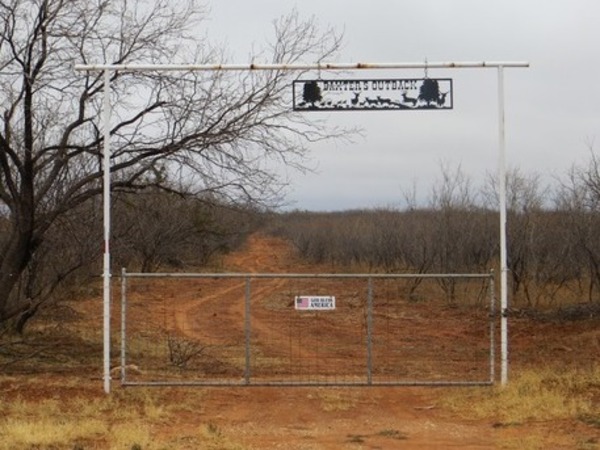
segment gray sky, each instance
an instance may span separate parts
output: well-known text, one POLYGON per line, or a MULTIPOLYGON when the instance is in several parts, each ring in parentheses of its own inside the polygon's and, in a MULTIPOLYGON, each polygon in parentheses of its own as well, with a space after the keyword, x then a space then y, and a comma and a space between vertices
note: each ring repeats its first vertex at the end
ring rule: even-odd
MULTIPOLYGON (((220 0, 212 2, 209 26, 210 37, 227 43, 234 56, 232 62, 246 62, 252 47, 259 48, 272 36, 272 20, 296 8, 304 18, 314 15, 323 28, 330 25, 344 32, 344 47, 336 62, 491 61, 530 61, 530 69, 505 69, 505 93, 507 136, 507 164, 527 174, 539 174, 543 182, 552 183, 555 177, 562 177, 573 164, 583 165, 589 158, 589 147, 600 131, 600 1, 595 0, 305 0, 220 0)), ((294 174, 288 200, 298 209, 327 210, 385 206, 402 206, 404 192, 416 185, 418 196, 426 199, 440 175, 440 164, 461 168, 477 188, 486 173, 495 173, 498 166, 498 127, 497 72, 493 69, 429 70, 430 78, 454 78, 454 109, 450 111, 409 111, 316 113, 337 125, 362 125, 365 135, 352 143, 315 144, 310 150, 319 173, 303 175, 294 174)), ((424 71, 370 71, 350 75, 359 78, 422 78, 424 71)), ((334 73, 322 73, 323 78, 340 78, 334 73)), ((600 145, 600 137, 595 144, 595 151, 600 145)))

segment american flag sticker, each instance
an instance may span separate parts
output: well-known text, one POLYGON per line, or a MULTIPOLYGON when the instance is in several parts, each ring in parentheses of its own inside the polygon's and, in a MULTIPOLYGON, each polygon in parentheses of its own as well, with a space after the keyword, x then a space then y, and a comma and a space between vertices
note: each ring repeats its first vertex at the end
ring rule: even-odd
POLYGON ((335 296, 295 296, 295 310, 335 310, 335 296))
POLYGON ((310 302, 308 297, 304 296, 297 296, 295 299, 295 309, 308 309, 310 302))

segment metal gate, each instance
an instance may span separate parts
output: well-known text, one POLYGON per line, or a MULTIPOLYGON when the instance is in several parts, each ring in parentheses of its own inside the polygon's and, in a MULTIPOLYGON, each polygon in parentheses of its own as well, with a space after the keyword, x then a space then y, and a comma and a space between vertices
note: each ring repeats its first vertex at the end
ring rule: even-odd
POLYGON ((122 385, 254 385, 318 386, 371 385, 489 385, 495 382, 495 304, 493 274, 246 274, 128 273, 123 269, 121 281, 121 346, 120 376, 122 385))

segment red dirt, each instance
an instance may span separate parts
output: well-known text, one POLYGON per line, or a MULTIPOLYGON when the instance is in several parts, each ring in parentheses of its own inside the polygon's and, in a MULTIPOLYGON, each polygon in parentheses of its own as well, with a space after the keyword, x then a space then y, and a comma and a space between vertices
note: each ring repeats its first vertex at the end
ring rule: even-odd
MULTIPOLYGON (((311 449, 334 450, 346 448, 355 449, 437 449, 458 448, 467 450, 505 448, 506 438, 515 443, 532 435, 547 436, 538 448, 575 448, 583 440, 598 442, 597 430, 575 423, 538 423, 506 428, 495 426, 496 419, 471 421, 457 417, 444 408, 438 398, 447 390, 459 388, 393 387, 320 387, 249 387, 202 388, 202 404, 198 406, 198 412, 181 414, 177 419, 155 429, 157 443, 171 436, 195 433, 200 426, 213 425, 232 441, 250 449, 311 449)), ((597 360, 599 335, 597 323, 587 322, 564 324, 537 323, 524 318, 511 320, 511 348, 513 352, 512 370, 541 364, 561 362, 583 364, 597 360)), ((311 273, 331 271, 321 267, 312 266, 298 259, 289 245, 280 239, 254 234, 241 250, 227 256, 222 263, 229 271, 287 273, 294 272, 311 273)), ((212 326, 221 327, 242 314, 243 302, 211 302, 210 306, 219 318, 212 326)), ((54 391, 33 390, 5 384, 1 386, 3 392, 26 397, 51 398, 61 395, 54 391)), ((191 304, 168 319, 184 330, 190 330, 188 309, 198 307, 191 304)), ((83 303, 91 326, 99 326, 100 309, 97 301, 83 303)), ((169 388, 169 398, 174 402, 185 401, 188 390, 197 388, 169 388)), ((267 327, 261 327, 260 317, 253 325, 259 327, 261 334, 277 332, 267 327)), ((89 377, 81 375, 87 388, 81 391, 91 395, 89 377)), ((96 379, 97 391, 101 391, 101 380, 96 379)), ((63 394, 72 395, 72 384, 63 394)), ((115 381, 113 389, 121 389, 115 381)), ((520 448, 515 444, 507 448, 520 448)))
MULTIPOLYGON (((493 427, 489 424, 458 420, 441 412, 437 406, 435 389, 375 387, 365 388, 316 388, 238 387, 234 388, 208 388, 203 407, 204 414, 199 418, 215 424, 225 435, 242 444, 257 449, 316 449, 331 450, 345 448, 394 449, 392 448, 419 449, 446 448, 478 449, 496 448, 493 427)), ((309 266, 297 259, 288 244, 281 240, 254 234, 242 250, 227 256, 222 264, 229 270, 256 273, 313 273, 327 270, 322 267, 309 266)), ((227 292, 222 293, 210 296, 217 301, 202 302, 202 307, 220 318, 213 325, 220 328, 238 320, 231 317, 241 317, 244 303, 219 301, 227 292)), ((195 316, 190 310, 199 306, 191 303, 175 319, 182 331, 192 328, 188 322, 195 316)), ((253 320, 253 330, 258 327, 261 333, 277 333, 272 327, 261 326, 261 320, 253 320)), ((277 281, 273 281, 272 289, 276 288, 277 281)))
MULTIPOLYGON (((266 449, 288 448, 333 450, 343 448, 388 449, 433 449, 440 448, 489 449, 501 447, 500 443, 509 435, 515 442, 533 433, 549 436, 547 443, 539 448, 570 448, 571 444, 564 445, 566 435, 573 431, 573 424, 562 424, 566 429, 563 433, 556 424, 538 424, 511 429, 494 426, 495 421, 467 421, 454 416, 440 405, 438 395, 441 388, 404 387, 334 388, 281 388, 239 387, 207 389, 202 418, 218 426, 224 434, 251 448, 266 449), (559 437, 552 440, 550 429, 559 437)), ((569 342, 581 336, 582 326, 590 329, 589 336, 598 336, 593 324, 532 324, 529 320, 519 319, 511 321, 513 337, 512 346, 516 354, 514 366, 528 366, 544 360, 550 362, 558 357, 580 361, 595 358, 569 342)), ((287 243, 276 238, 253 235, 242 250, 227 256, 222 264, 231 271, 265 273, 306 273, 329 272, 328 267, 315 267, 300 261, 287 243)), ((225 327, 239 319, 243 312, 243 302, 214 301, 209 304, 219 320, 214 322, 214 327, 225 327)), ((253 330, 257 328, 263 333, 278 333, 273 328, 261 324, 260 313, 253 320, 253 330)), ((190 314, 181 314, 175 319, 182 330, 189 330, 190 314)), ((210 297, 216 299, 225 297, 225 292, 210 297)), ((276 280, 270 289, 275 289, 276 280)))

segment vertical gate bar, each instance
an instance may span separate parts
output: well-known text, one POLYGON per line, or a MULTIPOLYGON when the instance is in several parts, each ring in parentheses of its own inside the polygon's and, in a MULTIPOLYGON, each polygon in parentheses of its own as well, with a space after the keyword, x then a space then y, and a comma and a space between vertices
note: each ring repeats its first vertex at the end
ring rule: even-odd
POLYGON ((250 321, 250 311, 251 313, 250 305, 251 289, 250 278, 251 277, 247 276, 245 286, 245 374, 244 376, 246 385, 250 384, 250 379, 251 375, 250 370, 250 340, 251 336, 250 321))
POLYGON ((495 307, 495 291, 494 274, 493 269, 490 274, 489 283, 490 313, 489 311, 490 322, 489 327, 490 325, 490 383, 494 384, 495 380, 495 322, 496 318, 495 307))
POLYGON ((125 383, 126 375, 125 371, 126 363, 126 269, 122 267, 121 276, 121 368, 120 373, 121 383, 125 383))
POLYGON ((372 277, 368 277, 368 282, 367 310, 367 382, 370 386, 372 383, 372 320, 373 298, 373 294, 372 277))

